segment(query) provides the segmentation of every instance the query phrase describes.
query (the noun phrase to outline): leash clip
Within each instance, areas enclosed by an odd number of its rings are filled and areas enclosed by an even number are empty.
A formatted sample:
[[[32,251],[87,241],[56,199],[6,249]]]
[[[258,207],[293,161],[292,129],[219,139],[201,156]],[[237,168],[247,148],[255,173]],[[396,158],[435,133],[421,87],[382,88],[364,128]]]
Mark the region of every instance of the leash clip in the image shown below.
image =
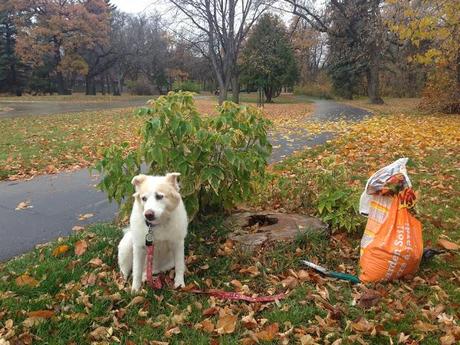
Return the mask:
[[[154,239],[153,235],[154,225],[150,224],[147,224],[148,228],[148,231],[145,238],[145,245],[148,246],[152,246],[153,244],[153,239]]]

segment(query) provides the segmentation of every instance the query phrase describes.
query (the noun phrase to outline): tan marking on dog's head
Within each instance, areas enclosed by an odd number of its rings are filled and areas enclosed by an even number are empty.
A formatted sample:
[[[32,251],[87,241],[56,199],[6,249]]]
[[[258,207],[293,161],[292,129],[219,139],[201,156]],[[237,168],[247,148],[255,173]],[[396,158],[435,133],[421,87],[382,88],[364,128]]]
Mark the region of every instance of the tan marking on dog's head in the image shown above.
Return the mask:
[[[160,193],[165,196],[164,197],[166,204],[166,208],[168,212],[172,212],[179,204],[181,197],[176,188],[167,178],[165,183],[160,184],[156,189],[156,192]]]
[[[165,178],[166,182],[170,183],[176,190],[177,191],[179,191],[180,187],[179,188],[178,177],[182,174],[175,172],[171,173],[169,173],[165,175]]]

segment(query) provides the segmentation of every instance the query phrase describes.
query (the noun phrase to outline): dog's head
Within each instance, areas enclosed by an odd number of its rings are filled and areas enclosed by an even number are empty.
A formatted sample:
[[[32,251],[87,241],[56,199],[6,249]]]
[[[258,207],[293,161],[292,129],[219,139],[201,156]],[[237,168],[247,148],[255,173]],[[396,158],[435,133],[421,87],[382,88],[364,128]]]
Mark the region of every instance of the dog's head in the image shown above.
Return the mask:
[[[169,216],[179,204],[181,199],[179,192],[178,177],[180,173],[170,173],[165,176],[149,176],[141,174],[134,177],[132,181],[136,191],[133,195],[136,201],[140,206],[147,224],[157,225],[169,218]]]

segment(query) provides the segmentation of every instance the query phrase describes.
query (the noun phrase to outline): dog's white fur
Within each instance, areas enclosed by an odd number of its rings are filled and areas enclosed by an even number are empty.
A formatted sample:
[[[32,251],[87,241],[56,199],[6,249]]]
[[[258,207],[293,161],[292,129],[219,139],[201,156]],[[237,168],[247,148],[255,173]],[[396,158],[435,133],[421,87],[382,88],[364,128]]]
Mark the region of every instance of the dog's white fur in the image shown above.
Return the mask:
[[[156,176],[138,175],[133,178],[132,183],[135,188],[133,209],[130,218],[130,224],[118,246],[118,264],[126,281],[131,271],[133,277],[132,292],[137,292],[141,287],[142,281],[146,281],[146,250],[145,239],[148,229],[146,222],[146,211],[154,212],[155,219],[151,223],[155,225],[153,229],[154,243],[153,273],[163,272],[175,268],[175,276],[174,287],[184,286],[184,273],[185,269],[184,250],[184,240],[187,234],[187,227],[188,223],[186,211],[180,195],[177,179],[180,174],[172,173],[165,176]]]

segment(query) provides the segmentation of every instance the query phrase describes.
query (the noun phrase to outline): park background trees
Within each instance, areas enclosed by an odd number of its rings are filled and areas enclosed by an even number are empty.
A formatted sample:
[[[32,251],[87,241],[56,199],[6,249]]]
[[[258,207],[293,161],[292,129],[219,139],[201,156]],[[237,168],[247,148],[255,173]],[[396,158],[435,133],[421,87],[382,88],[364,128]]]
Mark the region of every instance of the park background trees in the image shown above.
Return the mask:
[[[273,1],[269,0],[163,0],[163,4],[169,6],[166,14],[155,12],[134,15],[120,12],[110,0],[3,0],[0,4],[0,92],[20,95],[24,92],[37,93],[70,93],[73,89],[94,96],[97,92],[118,95],[126,91],[142,94],[163,93],[179,86],[219,93],[219,102],[226,100],[231,92],[233,101],[238,102],[240,89],[252,90],[257,84],[246,77],[260,78],[254,72],[263,64],[273,66],[270,53],[259,47],[261,56],[245,53],[254,45],[249,36],[264,14],[279,15],[286,32],[281,41],[292,48],[295,64],[285,64],[285,75],[295,65],[298,73],[295,91],[314,96],[353,98],[367,96],[371,103],[381,103],[384,97],[424,97],[423,104],[431,109],[458,113],[460,93],[459,2],[444,0],[429,1],[375,0],[327,0],[322,7],[315,2],[296,0]],[[283,87],[292,86],[292,79],[287,78],[281,83]]]

